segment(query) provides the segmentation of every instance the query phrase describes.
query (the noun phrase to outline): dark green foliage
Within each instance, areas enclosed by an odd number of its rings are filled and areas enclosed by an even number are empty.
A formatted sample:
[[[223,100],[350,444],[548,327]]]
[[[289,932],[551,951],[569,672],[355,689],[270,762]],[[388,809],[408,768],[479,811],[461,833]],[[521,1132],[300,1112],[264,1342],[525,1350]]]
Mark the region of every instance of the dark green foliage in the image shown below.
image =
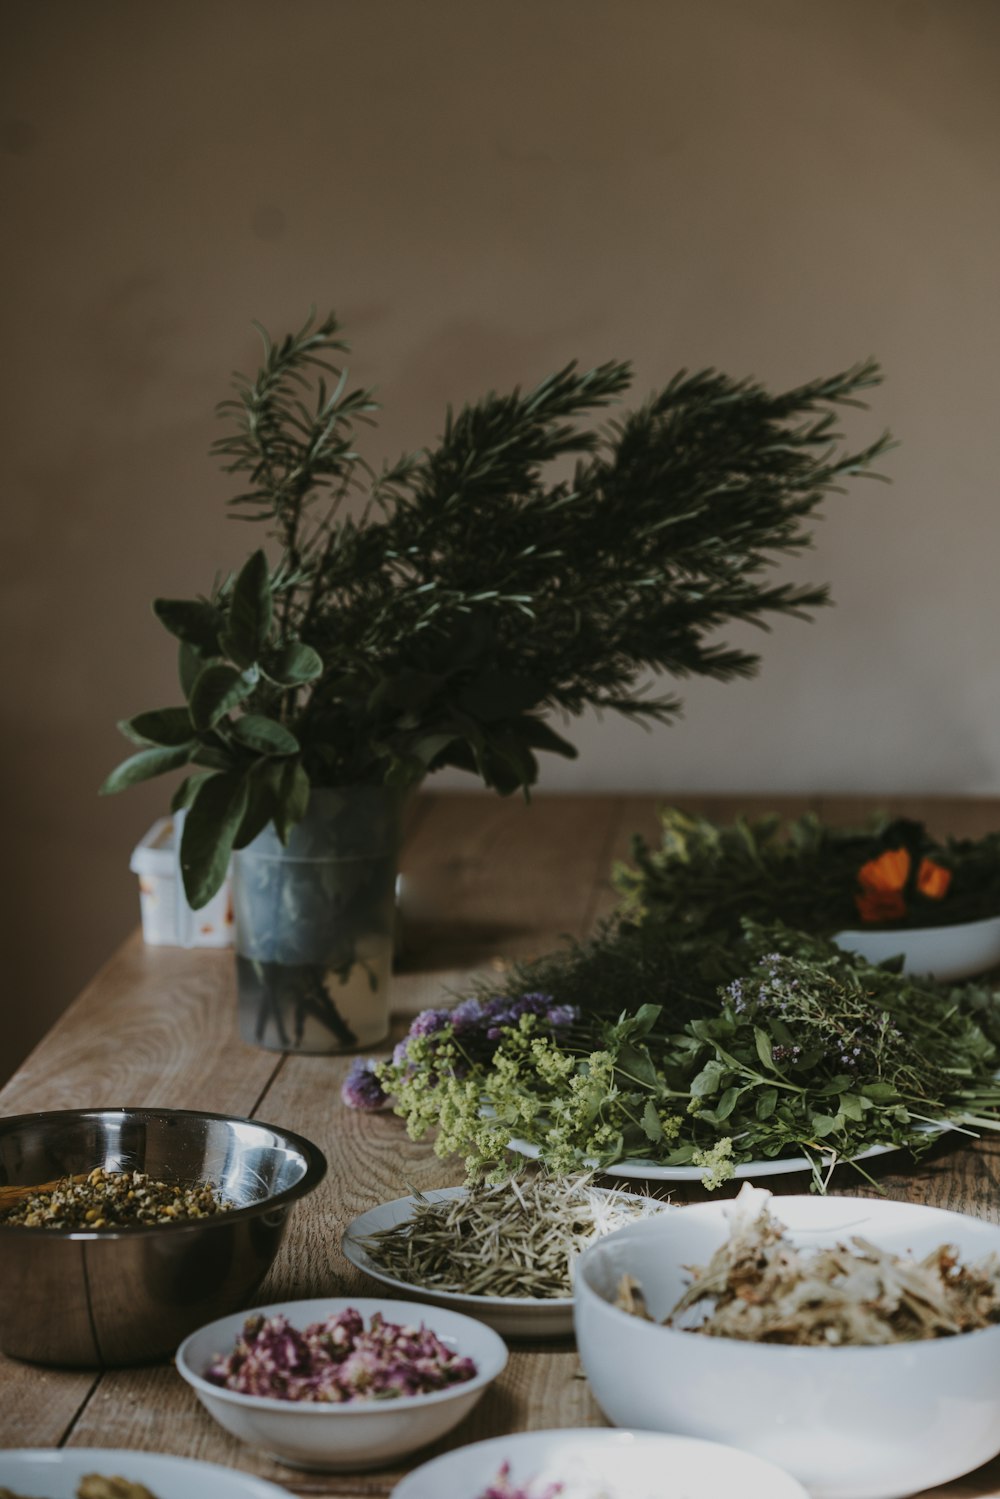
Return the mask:
[[[780,395],[714,372],[679,376],[638,410],[599,427],[592,416],[629,389],[630,366],[611,362],[583,374],[570,364],[528,393],[491,394],[453,414],[436,444],[376,474],[356,450],[357,431],[377,410],[369,390],[353,389],[335,359],[346,350],[332,316],[274,344],[261,329],[266,357],[255,381],[236,375],[234,396],[219,407],[231,430],[213,448],[245,486],[231,502],[237,515],[263,522],[278,554],[273,562],[260,550],[206,600],[157,600],[156,614],[181,642],[180,677],[190,719],[189,760],[248,785],[248,818],[292,825],[310,786],[386,783],[404,788],[444,765],[466,768],[503,794],[534,784],[539,751],[576,754],[546,718],[577,715],[590,705],[652,722],[669,721],[680,704],[649,685],[656,674],[742,677],[756,670],[757,656],[708,639],[729,620],[765,625],[772,614],[804,614],[826,601],[826,588],[773,582],[765,573],[778,557],[810,544],[803,522],[844,477],[866,470],[887,439],[857,453],[838,452],[833,412],[880,378],[873,362]],[[203,778],[186,792],[197,825],[207,828],[219,793]],[[189,894],[209,889],[207,831],[196,853],[188,848]],[[553,478],[549,466],[576,460],[572,478]],[[168,709],[170,733],[178,735],[184,709]],[[156,716],[144,714],[130,724],[134,738]],[[103,789],[126,784],[119,770]],[[262,731],[265,718],[285,733]]]
[[[1000,833],[977,839],[933,839],[923,824],[906,818],[877,817],[868,828],[832,828],[813,814],[786,821],[775,815],[753,819],[740,817],[727,827],[669,807],[660,813],[663,828],[660,846],[654,849],[638,836],[633,843],[633,865],[618,865],[613,879],[622,896],[625,914],[637,917],[647,910],[678,936],[702,934],[725,938],[737,933],[744,918],[764,923],[779,921],[807,932],[826,934],[866,926],[903,929],[982,919],[1000,914]],[[857,902],[860,868],[888,850],[905,849],[910,856],[910,874],[901,896],[906,911],[896,917],[879,921],[862,920]],[[920,893],[915,876],[924,857],[950,873],[947,895],[936,899]]]

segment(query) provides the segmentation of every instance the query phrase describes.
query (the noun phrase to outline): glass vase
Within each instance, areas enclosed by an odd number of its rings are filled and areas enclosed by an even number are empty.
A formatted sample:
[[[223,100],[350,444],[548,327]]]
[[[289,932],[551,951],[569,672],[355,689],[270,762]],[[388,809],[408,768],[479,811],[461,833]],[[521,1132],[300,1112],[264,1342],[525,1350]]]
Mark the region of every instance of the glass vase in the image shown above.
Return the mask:
[[[400,802],[398,795],[380,786],[313,790],[306,815],[282,845],[272,824],[233,858],[233,905],[240,1035],[243,1040],[271,1050],[332,1054],[368,1047],[384,1039],[389,1030],[389,990],[393,948],[394,902],[399,840]]]

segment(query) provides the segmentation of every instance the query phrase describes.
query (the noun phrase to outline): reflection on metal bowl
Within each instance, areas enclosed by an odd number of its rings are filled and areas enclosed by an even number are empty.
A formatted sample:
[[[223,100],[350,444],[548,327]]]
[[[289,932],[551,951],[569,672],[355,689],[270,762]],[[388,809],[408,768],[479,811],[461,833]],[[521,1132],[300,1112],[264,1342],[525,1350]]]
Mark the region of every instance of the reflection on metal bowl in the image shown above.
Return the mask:
[[[81,1367],[110,1366],[153,1361],[171,1352],[193,1328],[247,1304],[273,1263],[294,1203],[318,1185],[327,1170],[323,1154],[307,1139],[280,1128],[250,1120],[192,1111],[124,1108],[25,1114],[0,1120],[0,1186],[35,1185],[102,1167],[108,1171],[142,1170],[157,1180],[187,1184],[208,1182],[234,1209],[193,1221],[90,1231],[0,1225],[0,1347],[7,1355],[39,1363]]]

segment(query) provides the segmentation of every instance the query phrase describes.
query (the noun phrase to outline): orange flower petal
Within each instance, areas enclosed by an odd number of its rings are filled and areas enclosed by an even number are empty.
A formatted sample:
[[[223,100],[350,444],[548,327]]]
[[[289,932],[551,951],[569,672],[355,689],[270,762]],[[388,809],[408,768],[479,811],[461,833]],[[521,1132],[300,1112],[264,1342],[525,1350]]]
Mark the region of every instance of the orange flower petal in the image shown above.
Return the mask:
[[[899,919],[906,915],[906,907],[901,893],[897,891],[878,891],[872,890],[854,897],[861,919],[866,922],[878,922]]]
[[[917,875],[917,887],[921,894],[931,899],[942,899],[947,893],[952,880],[951,871],[925,856],[921,861]]]
[[[895,850],[888,850],[878,857],[865,863],[858,872],[858,881],[864,890],[870,892],[897,892],[903,890],[910,873],[911,861],[908,849],[900,848]]]

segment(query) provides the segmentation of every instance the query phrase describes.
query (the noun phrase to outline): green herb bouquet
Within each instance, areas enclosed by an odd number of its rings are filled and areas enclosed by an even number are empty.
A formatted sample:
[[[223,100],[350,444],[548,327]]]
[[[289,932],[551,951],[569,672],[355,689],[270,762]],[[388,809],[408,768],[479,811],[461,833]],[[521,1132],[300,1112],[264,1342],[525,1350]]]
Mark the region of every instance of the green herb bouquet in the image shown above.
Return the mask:
[[[491,393],[447,416],[441,437],[424,451],[377,470],[359,451],[359,434],[378,409],[370,391],[349,384],[338,320],[332,315],[274,343],[263,331],[264,363],[254,380],[236,375],[234,395],[219,408],[227,427],[214,452],[242,483],[231,503],[235,515],[263,524],[268,544],[197,600],[157,599],[154,611],[178,642],[181,702],[128,718],[120,727],[138,749],[110,774],[102,790],[110,793],[164,772],[190,769],[172,804],[186,810],[180,863],[190,904],[200,907],[221,884],[230,856],[271,825],[284,843],[317,789],[388,785],[404,790],[444,765],[467,769],[503,795],[535,783],[538,753],[575,754],[553,724],[592,707],[653,724],[671,719],[680,705],[648,685],[655,674],[733,678],[754,672],[758,657],[712,638],[725,623],[804,614],[826,601],[826,589],[775,581],[767,572],[777,558],[808,546],[807,518],[846,476],[866,472],[887,439],[855,453],[840,448],[835,413],[879,379],[873,362],[780,394],[713,372],[680,375],[634,410],[595,427],[593,416],[627,393],[630,366],[613,361],[583,373],[570,364],[528,392]]]
[[[895,930],[961,923],[1000,916],[1000,833],[991,833],[980,839],[933,839],[924,824],[907,818],[877,817],[867,829],[832,828],[813,813],[784,822],[780,817],[739,818],[726,827],[672,807],[661,811],[661,846],[652,849],[640,836],[633,840],[633,864],[618,864],[613,877],[626,913],[638,919],[651,910],[680,933],[734,934],[746,916],[760,922],[780,921],[799,930],[825,935],[858,927]]]
[[[343,1090],[345,1102],[366,1109],[393,1104],[417,1139],[434,1127],[438,1154],[463,1153],[470,1173],[498,1179],[509,1169],[510,1142],[524,1142],[555,1173],[622,1161],[697,1168],[709,1188],[727,1180],[742,1162],[799,1158],[822,1191],[835,1164],[887,1144],[923,1152],[945,1125],[969,1131],[1000,1127],[1000,1019],[990,990],[974,985],[953,989],[864,963],[823,940],[782,926],[745,923],[736,935],[679,935],[675,927],[651,914],[642,924],[615,921],[586,944],[512,971],[501,988],[419,1016],[387,1064],[357,1062]]]

